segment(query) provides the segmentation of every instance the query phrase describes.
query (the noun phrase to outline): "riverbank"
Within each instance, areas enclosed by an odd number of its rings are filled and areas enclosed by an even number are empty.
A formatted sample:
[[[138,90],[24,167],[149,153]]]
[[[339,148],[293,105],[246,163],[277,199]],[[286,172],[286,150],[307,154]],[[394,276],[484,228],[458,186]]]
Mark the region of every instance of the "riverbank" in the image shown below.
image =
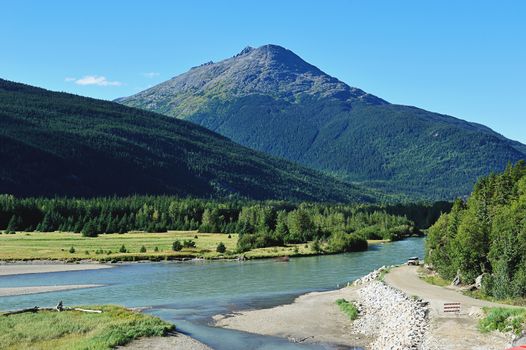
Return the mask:
[[[0,278],[4,276],[13,276],[29,274],[36,274],[60,272],[95,270],[111,268],[113,266],[102,264],[85,262],[81,264],[69,264],[59,263],[52,261],[33,261],[20,264],[0,262]],[[70,284],[66,285],[47,285],[33,286],[11,287],[0,287],[0,297],[34,294],[64,291],[89,288],[94,288],[104,286],[100,284]]]
[[[55,349],[59,350],[80,349],[109,349],[130,343],[135,339],[146,337],[158,337],[170,335],[175,331],[175,326],[156,317],[133,311],[122,307],[107,305],[94,305],[92,306],[84,306],[80,309],[65,308],[60,312],[48,309],[29,312],[19,312],[0,316],[0,348],[5,350],[26,349]]]
[[[177,333],[172,335],[163,337],[153,337],[137,339],[124,346],[118,347],[115,349],[128,350],[168,350],[172,349],[191,350],[212,350],[211,348],[200,342],[190,337],[180,333]]]
[[[62,263],[55,261],[40,261],[13,262],[0,262],[0,276],[18,275],[27,274],[62,272],[71,271],[94,270],[110,268],[112,267],[111,265],[95,263],[84,261],[83,263],[69,264]]]
[[[287,256],[294,257],[324,255],[329,253],[313,250],[310,243],[292,244],[281,246],[252,249],[243,253],[236,253],[238,234],[202,233],[195,231],[170,231],[163,233],[155,233],[133,232],[121,234],[102,234],[97,237],[84,237],[78,233],[56,232],[43,233],[39,232],[18,232],[14,234],[0,234],[0,263],[5,262],[19,263],[40,261],[49,262],[81,263],[90,262],[112,263],[123,262],[154,261],[184,261],[194,259],[220,260],[255,259],[273,258]],[[368,240],[368,246],[389,242],[384,240]],[[172,250],[174,241],[179,241],[183,247],[177,251]],[[222,253],[218,252],[217,248],[220,243],[224,244],[226,251]]]
[[[272,308],[245,311],[224,315],[217,315],[213,317],[215,326],[239,330],[247,332],[286,338],[293,342],[306,343],[327,343],[350,347],[354,346],[365,347],[369,345],[372,339],[362,334],[352,332],[351,325],[347,316],[341,312],[335,301],[339,299],[353,300],[357,297],[358,288],[350,287],[326,292],[314,292],[303,295],[295,299],[293,303]]]
[[[509,335],[497,332],[481,333],[477,326],[484,306],[503,306],[499,304],[477,300],[444,288],[430,285],[418,278],[416,267],[401,266],[390,270],[376,271],[356,281],[352,286],[333,291],[318,293],[310,293],[299,297],[291,304],[268,309],[244,311],[239,313],[215,316],[214,321],[217,326],[261,334],[277,336],[309,343],[331,343],[377,350],[390,349],[460,350],[473,349],[500,350],[510,346],[511,342]],[[338,308],[335,301],[341,298],[355,302],[360,310],[360,317],[352,323]],[[443,313],[443,302],[461,302],[461,312],[457,315]]]
[[[103,286],[104,285],[90,284],[84,285],[72,285],[38,286],[16,287],[0,287],[0,297],[12,296],[34,294],[53,292],[64,291],[79,289],[94,288]]]

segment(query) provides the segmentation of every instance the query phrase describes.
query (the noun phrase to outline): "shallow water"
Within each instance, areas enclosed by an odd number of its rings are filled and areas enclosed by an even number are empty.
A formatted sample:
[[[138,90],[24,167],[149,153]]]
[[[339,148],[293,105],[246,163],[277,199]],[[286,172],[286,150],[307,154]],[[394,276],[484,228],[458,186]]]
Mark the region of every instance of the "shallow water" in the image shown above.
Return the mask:
[[[65,305],[80,304],[118,304],[130,307],[150,307],[146,312],[157,315],[176,324],[179,330],[219,350],[315,349],[345,349],[331,345],[304,345],[290,343],[283,339],[228,330],[209,326],[212,315],[245,309],[268,307],[291,302],[297,296],[307,292],[328,290],[343,286],[381,266],[401,263],[411,256],[422,256],[424,239],[412,238],[403,241],[375,246],[366,252],[314,257],[293,258],[287,263],[265,260],[241,262],[232,261],[168,263],[141,263],[120,265],[112,269],[93,270],[0,277],[0,287],[75,284],[105,284],[98,288],[0,298],[0,310],[4,310],[35,306],[53,306],[61,299]]]

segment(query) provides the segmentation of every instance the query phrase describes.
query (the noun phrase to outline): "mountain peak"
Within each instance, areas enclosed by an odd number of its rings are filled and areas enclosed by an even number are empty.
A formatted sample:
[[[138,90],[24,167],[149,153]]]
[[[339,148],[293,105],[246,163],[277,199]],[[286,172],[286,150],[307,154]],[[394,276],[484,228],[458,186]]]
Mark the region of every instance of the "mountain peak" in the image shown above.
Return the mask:
[[[386,102],[357,88],[353,88],[315,67],[290,50],[278,45],[268,44],[255,48],[248,46],[232,57],[218,62],[211,61],[196,67],[187,72],[133,96],[117,100],[129,105],[151,109],[163,112],[172,111],[174,116],[183,117],[198,111],[200,106],[201,97],[223,100],[252,95],[263,95],[293,103],[303,96],[311,96],[317,98],[327,98],[348,101],[358,100],[370,104],[385,104]],[[166,106],[166,99],[159,96],[170,97],[170,105]]]
[[[249,53],[254,50],[254,48],[250,46],[247,46],[237,54],[232,57],[238,57],[246,54]]]

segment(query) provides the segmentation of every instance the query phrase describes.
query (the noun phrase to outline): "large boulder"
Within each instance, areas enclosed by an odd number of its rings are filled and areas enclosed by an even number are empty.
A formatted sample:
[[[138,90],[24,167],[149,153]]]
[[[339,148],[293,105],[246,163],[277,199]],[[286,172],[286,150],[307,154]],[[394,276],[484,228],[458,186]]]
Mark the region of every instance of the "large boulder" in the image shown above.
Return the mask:
[[[477,277],[476,276],[475,283],[475,288],[477,289],[481,289],[482,285],[483,277],[484,279],[485,274],[482,274]]]
[[[453,286],[459,286],[461,283],[461,279],[459,275],[457,274],[453,280],[452,283]]]

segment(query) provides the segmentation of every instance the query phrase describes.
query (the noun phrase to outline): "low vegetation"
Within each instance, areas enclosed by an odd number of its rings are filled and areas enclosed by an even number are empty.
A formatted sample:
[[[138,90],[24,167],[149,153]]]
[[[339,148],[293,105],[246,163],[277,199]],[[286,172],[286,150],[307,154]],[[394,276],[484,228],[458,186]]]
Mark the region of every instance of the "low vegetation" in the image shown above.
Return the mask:
[[[139,313],[117,306],[91,306],[88,308],[103,310],[101,314],[72,311],[59,312],[45,311],[5,316],[0,316],[0,348],[5,350],[26,349],[53,350],[101,350],[112,349],[118,346],[124,345],[140,337],[163,336],[175,329],[173,325],[152,316]]]
[[[483,332],[488,332],[496,330],[503,332],[512,332],[518,335],[526,328],[526,309],[514,308],[493,307],[491,308],[484,308],[484,312],[485,316],[479,322],[479,329]]]
[[[443,287],[447,286],[451,284],[451,281],[445,279],[439,275],[435,274],[420,274],[420,278],[426,282],[430,284]]]
[[[350,320],[355,320],[357,319],[359,315],[359,311],[355,304],[344,299],[338,299],[335,303],[339,306],[340,310],[348,316]]]

